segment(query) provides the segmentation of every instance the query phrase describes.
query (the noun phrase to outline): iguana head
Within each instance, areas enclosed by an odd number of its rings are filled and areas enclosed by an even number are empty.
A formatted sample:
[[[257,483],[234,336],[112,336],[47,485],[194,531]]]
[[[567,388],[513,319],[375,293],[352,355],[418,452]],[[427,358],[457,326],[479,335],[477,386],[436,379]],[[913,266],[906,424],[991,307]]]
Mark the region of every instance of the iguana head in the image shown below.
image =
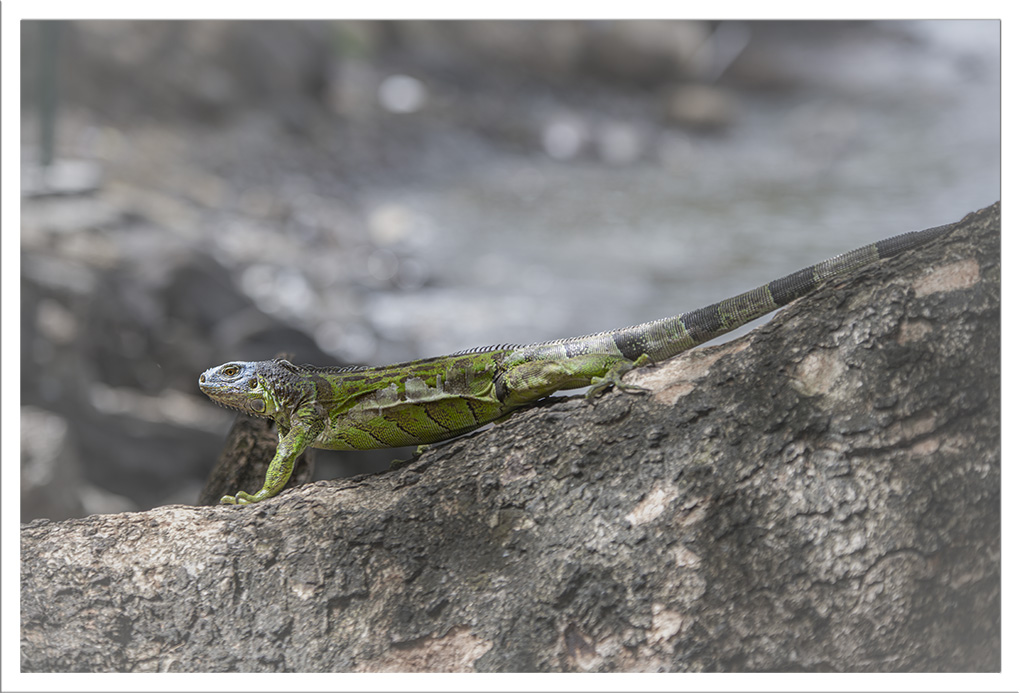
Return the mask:
[[[227,363],[207,370],[199,377],[199,387],[208,396],[219,404],[242,411],[249,415],[272,418],[283,409],[283,404],[272,386],[271,373],[279,368],[276,361],[261,361],[253,362],[239,361]]]

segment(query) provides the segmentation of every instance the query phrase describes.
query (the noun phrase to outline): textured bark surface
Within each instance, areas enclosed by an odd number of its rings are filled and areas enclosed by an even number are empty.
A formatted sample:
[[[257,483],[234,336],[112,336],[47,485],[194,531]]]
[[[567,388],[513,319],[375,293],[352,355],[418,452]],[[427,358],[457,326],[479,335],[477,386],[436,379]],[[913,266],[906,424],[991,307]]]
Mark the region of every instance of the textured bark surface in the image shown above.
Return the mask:
[[[1000,213],[997,205],[967,217],[949,237],[828,286],[779,313],[767,326],[726,345],[698,350],[630,377],[654,391],[649,397],[612,392],[592,406],[582,399],[552,400],[484,431],[432,450],[399,471],[303,486],[251,507],[165,507],[146,512],[27,524],[22,531],[22,666],[25,671],[997,671],[1000,667]]]

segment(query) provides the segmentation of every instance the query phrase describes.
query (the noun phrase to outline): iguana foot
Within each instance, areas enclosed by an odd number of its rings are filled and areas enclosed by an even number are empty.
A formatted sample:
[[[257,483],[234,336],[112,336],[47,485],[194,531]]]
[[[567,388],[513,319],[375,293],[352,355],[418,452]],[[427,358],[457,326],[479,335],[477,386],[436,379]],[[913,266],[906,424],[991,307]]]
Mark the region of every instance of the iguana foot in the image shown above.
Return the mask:
[[[432,444],[422,444],[417,446],[409,459],[395,459],[390,462],[389,469],[390,471],[394,471],[412,463],[420,457],[425,452],[432,448]]]
[[[652,362],[648,354],[641,354],[638,358],[632,361],[621,361],[614,365],[604,376],[592,378],[592,384],[585,395],[587,399],[591,400],[598,396],[610,386],[614,386],[625,392],[633,394],[640,394],[650,392],[647,388],[622,382],[622,376],[631,370],[648,365]]]
[[[241,505],[249,504],[257,502],[269,497],[270,494],[262,492],[265,490],[261,490],[255,494],[250,494],[243,491],[238,492],[235,496],[226,495],[220,498],[220,504]]]

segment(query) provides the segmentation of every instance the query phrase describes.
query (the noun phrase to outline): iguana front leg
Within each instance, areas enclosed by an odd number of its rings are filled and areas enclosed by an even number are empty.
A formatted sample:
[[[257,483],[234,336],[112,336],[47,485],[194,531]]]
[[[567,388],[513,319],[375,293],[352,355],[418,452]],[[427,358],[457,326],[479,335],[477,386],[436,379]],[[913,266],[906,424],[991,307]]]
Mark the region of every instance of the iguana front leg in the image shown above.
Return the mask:
[[[250,494],[240,490],[235,496],[225,495],[220,500],[220,504],[247,504],[257,502],[273,496],[280,492],[289,480],[297,458],[316,438],[323,430],[325,423],[322,415],[311,405],[299,409],[292,417],[290,429],[284,433],[279,423],[279,441],[275,455],[268,468],[263,486],[256,494]]]

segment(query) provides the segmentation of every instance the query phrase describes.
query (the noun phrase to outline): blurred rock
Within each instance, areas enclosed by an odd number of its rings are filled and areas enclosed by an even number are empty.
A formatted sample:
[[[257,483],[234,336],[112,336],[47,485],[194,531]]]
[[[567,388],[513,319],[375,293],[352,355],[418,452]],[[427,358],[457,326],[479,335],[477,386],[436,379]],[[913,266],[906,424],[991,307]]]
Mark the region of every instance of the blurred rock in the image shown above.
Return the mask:
[[[583,64],[586,70],[601,76],[615,78],[638,84],[656,84],[684,77],[693,77],[699,75],[700,67],[694,60],[699,48],[705,43],[710,34],[710,27],[703,21],[631,20],[625,21],[596,22],[585,35]]]
[[[367,62],[360,60],[344,60],[336,59],[331,65],[326,96],[327,105],[335,114],[343,118],[364,121],[377,113],[378,106],[377,95],[381,77],[377,69]]]
[[[75,341],[79,328],[77,319],[73,313],[65,308],[61,303],[51,299],[44,299],[38,303],[36,318],[37,327],[41,336],[57,345],[66,345]]]
[[[387,45],[400,51],[415,56],[417,62],[429,68],[447,71],[456,69],[458,76],[471,78],[463,67],[485,65],[517,71],[539,71],[550,77],[574,73],[579,64],[586,35],[583,23],[572,21],[439,21],[421,21],[386,23]]]
[[[22,406],[21,411],[21,522],[25,523],[38,518],[60,520],[84,515],[84,508],[78,495],[78,488],[82,481],[77,457],[70,441],[68,422],[61,416],[31,406]]]
[[[179,425],[167,419],[153,421],[131,412],[116,414],[102,413],[91,408],[77,413],[73,427],[82,461],[83,473],[90,482],[105,492],[127,497],[140,508],[152,508],[196,479],[204,477],[215,460],[224,438],[224,433],[212,433],[187,425]],[[208,413],[219,414],[210,403]]]
[[[109,492],[88,483],[83,483],[79,488],[79,495],[86,515],[105,514],[111,514],[136,511],[140,509],[137,503],[125,496]]]
[[[635,163],[643,157],[648,145],[646,134],[634,124],[622,122],[605,123],[596,133],[596,147],[601,160],[612,165],[626,165]]]
[[[23,166],[21,180],[22,195],[30,197],[38,197],[54,195],[80,195],[95,192],[102,184],[102,171],[94,162],[65,159],[59,159],[48,165],[32,164]]]
[[[556,160],[565,161],[577,158],[590,141],[591,137],[588,124],[580,118],[569,114],[555,116],[545,123],[541,133],[542,146],[546,154]]]
[[[26,523],[35,519],[44,518],[57,521],[90,514],[100,514],[139,510],[138,504],[124,496],[108,492],[86,481],[80,462],[75,435],[66,417],[32,406],[22,406],[21,411],[21,522]]]
[[[630,21],[515,21],[401,22],[390,26],[393,44],[421,59],[425,65],[442,67],[487,64],[517,71],[528,71],[552,80],[581,75],[624,80],[633,83],[646,84],[697,74],[692,60],[699,47],[711,33],[705,22],[657,20],[634,20]]]
[[[77,446],[77,438],[65,417],[33,406],[22,406],[21,411],[21,522],[26,523],[41,518],[60,520],[92,514],[102,514],[139,510],[139,505],[125,496],[109,492],[86,481],[80,462]]]
[[[50,247],[53,242],[60,243],[65,241],[50,239],[50,235],[67,233],[116,223],[124,212],[100,197],[88,196],[67,196],[61,197],[34,198],[22,203],[22,246],[27,248],[38,247]]]
[[[100,111],[111,122],[128,122],[143,116],[161,121],[183,118],[216,123],[236,119],[246,110],[268,111],[291,132],[310,134],[330,111],[358,116],[366,113],[367,100],[388,78],[364,67],[366,57],[382,55],[463,87],[509,73],[539,75],[552,82],[582,76],[623,81],[633,86],[654,84],[701,75],[712,27],[705,22],[649,20],[621,21],[341,21],[89,21],[68,22],[60,44],[61,102]],[[37,72],[38,22],[25,22],[22,28],[23,98],[27,104],[35,103],[33,75]],[[412,105],[395,106],[400,113],[420,110],[428,86],[419,73],[398,93]],[[385,106],[394,95],[382,99]]]
[[[736,119],[737,107],[735,97],[726,90],[709,85],[689,84],[672,88],[666,95],[666,115],[671,122],[687,127],[709,130],[721,129],[732,125]]]
[[[64,98],[100,111],[117,122],[142,115],[220,120],[243,108],[261,104],[274,110],[276,116],[298,128],[316,109],[325,86],[334,33],[330,23],[310,21],[120,21],[96,20],[68,22],[61,49]],[[26,70],[31,72],[38,22],[22,23],[23,57],[28,58]],[[23,79],[23,99],[32,102],[31,79]]]
[[[378,90],[378,99],[381,106],[387,111],[394,113],[413,113],[422,109],[427,101],[427,89],[422,81],[414,77],[403,74],[393,74],[383,79]]]

